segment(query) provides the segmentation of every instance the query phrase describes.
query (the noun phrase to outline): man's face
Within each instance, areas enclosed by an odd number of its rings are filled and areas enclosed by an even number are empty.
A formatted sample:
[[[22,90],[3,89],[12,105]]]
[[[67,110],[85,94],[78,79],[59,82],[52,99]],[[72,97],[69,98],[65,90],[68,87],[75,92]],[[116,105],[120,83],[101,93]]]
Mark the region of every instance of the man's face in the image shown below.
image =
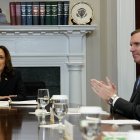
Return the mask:
[[[1,48],[0,51],[0,73],[4,70],[5,64],[5,54],[3,50]]]
[[[139,64],[140,64],[140,33],[137,33],[132,36],[131,37],[130,43],[131,49],[130,47],[130,52],[132,52],[132,56],[133,56],[135,62]]]

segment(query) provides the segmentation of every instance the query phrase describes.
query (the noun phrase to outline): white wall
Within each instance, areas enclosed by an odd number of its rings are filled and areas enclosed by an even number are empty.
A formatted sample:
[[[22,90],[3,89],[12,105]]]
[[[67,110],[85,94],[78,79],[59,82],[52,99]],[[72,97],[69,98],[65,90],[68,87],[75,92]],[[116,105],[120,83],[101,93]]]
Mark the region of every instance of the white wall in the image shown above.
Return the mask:
[[[132,55],[131,54],[129,50],[130,48],[130,34],[135,28],[135,0],[117,0],[117,6],[118,4],[117,11],[117,34],[117,50],[118,72],[118,94],[122,97],[128,100],[130,97],[132,93],[132,90],[135,79],[136,72],[135,68],[135,64],[133,61]]]

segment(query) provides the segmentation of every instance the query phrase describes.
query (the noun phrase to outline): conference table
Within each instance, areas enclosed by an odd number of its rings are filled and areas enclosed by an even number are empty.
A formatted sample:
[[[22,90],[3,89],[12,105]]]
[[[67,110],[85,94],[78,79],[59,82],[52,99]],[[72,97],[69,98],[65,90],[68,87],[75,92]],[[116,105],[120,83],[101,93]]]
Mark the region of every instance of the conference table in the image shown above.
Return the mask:
[[[0,140],[65,140],[69,138],[65,136],[65,133],[60,133],[59,129],[49,128],[44,127],[40,127],[40,122],[41,124],[42,119],[41,117],[34,114],[35,111],[37,106],[35,105],[29,105],[31,106],[23,105],[25,106],[18,105],[14,106],[4,107],[0,107]],[[103,136],[103,131],[114,132],[118,131],[118,130],[122,132],[126,132],[130,130],[139,130],[140,128],[140,126],[139,125],[135,125],[137,126],[131,124],[129,125],[123,125],[115,127],[113,125],[107,124],[102,124],[101,127],[101,132],[99,136],[98,135],[97,140],[101,140]],[[80,130],[77,128],[79,128],[78,124],[79,120],[79,115],[77,114],[69,114],[65,117],[65,121],[66,120],[75,126],[76,129],[73,132],[73,137],[70,139],[77,140],[81,140],[82,138]],[[108,120],[113,119],[126,119],[121,116],[117,115],[106,115],[101,117]],[[51,115],[46,115],[44,119],[45,119],[46,124],[51,126],[53,122],[54,123],[58,124],[58,121],[56,117],[54,122],[51,121],[50,116]],[[66,130],[67,128],[63,129]]]

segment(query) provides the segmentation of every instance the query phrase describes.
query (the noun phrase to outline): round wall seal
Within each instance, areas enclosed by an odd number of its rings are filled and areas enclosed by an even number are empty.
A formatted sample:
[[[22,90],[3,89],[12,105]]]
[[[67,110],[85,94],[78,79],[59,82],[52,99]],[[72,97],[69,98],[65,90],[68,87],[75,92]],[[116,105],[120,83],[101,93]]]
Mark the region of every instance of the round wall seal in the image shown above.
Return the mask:
[[[71,17],[72,19],[71,20],[73,24],[80,24],[81,25],[86,24],[90,24],[92,20],[93,15],[93,11],[90,5],[84,2],[80,2],[78,3],[77,3],[72,7],[71,12]]]

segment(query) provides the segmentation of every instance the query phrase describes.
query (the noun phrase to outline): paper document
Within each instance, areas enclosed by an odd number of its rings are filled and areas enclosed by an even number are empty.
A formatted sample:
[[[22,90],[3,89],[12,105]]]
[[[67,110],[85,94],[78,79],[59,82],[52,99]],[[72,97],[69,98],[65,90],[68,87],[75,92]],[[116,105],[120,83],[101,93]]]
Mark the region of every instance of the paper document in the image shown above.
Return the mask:
[[[0,101],[0,107],[9,107],[9,101]]]
[[[103,133],[104,137],[103,135],[103,140],[129,140],[127,139],[128,133],[129,132],[110,132],[104,131]]]
[[[68,108],[68,113],[66,114],[80,114],[79,109],[80,108]]]
[[[36,109],[36,105],[34,104],[29,104],[31,105],[27,104],[28,105],[20,104],[13,104],[14,107],[21,108],[32,108]]]
[[[59,124],[49,124],[47,125],[40,125],[39,127],[47,128],[51,128],[54,129],[59,127],[61,125]],[[64,125],[61,126],[64,127]]]
[[[14,105],[15,103],[16,105],[18,104],[21,105],[19,104],[23,105],[27,105],[32,104],[33,105],[37,105],[37,101],[35,100],[29,100],[25,101],[12,101],[9,103]]]
[[[82,114],[80,112],[80,108],[68,108],[68,113],[66,114]],[[109,113],[105,111],[102,110],[100,113],[102,115],[109,115]]]
[[[125,120],[101,120],[101,123],[104,124],[113,124],[120,125],[131,124],[134,125],[132,124],[136,125],[140,125],[140,122],[138,120],[134,120],[129,119]]]

